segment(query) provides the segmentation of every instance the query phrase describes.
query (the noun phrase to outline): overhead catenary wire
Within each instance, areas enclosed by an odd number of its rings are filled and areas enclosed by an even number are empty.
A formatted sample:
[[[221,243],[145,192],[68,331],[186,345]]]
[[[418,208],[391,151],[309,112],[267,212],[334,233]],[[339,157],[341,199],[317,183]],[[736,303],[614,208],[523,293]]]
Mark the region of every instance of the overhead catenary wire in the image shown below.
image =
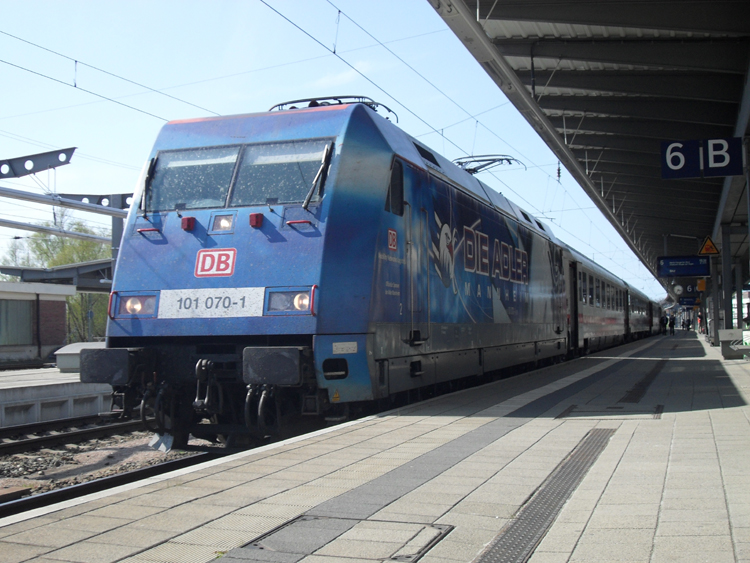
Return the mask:
[[[146,85],[140,83],[109,71],[105,70],[43,46],[32,42],[4,31],[0,30],[0,34],[4,35],[61,57],[74,62],[76,72],[78,65],[84,66],[107,75],[140,87],[157,94],[162,95],[179,102],[216,115],[221,115],[211,110],[200,106]],[[74,81],[74,87],[78,88],[77,83],[77,75]]]
[[[77,86],[45,74],[10,62],[0,58],[0,63],[7,65],[32,74],[72,88],[111,102],[146,115],[166,122],[168,119],[124,103],[117,100]]]
[[[379,90],[392,99],[418,120],[429,127],[433,132],[439,135],[464,154],[468,154],[468,152],[451,139],[445,136],[444,132],[432,125],[383,88],[372,79],[343,58],[339,53],[335,53],[321,41],[281,12],[268,4],[267,0],[260,0],[264,5],[327,51],[335,56],[355,72]],[[501,179],[493,172],[487,172],[536,212],[543,213],[539,209]],[[377,42],[382,45],[380,41],[355,22],[349,16],[342,12],[345,17],[351,21]],[[516,150],[511,144],[497,135],[483,124],[480,124],[512,149]],[[471,114],[448,96],[443,94],[466,113]],[[609,242],[609,237],[595,225],[594,226]],[[404,62],[404,64],[420,76],[423,76],[415,70],[411,66]],[[572,195],[568,194],[576,205],[581,206]],[[334,9],[339,10],[330,0],[326,0]],[[564,185],[560,184],[566,193],[568,191]],[[567,233],[572,234],[566,229],[562,229]],[[442,92],[439,88],[435,87],[437,91]],[[574,238],[583,241],[578,236]],[[432,84],[429,80],[425,79],[428,83]],[[552,177],[549,173],[545,175]],[[619,267],[616,262],[612,262]]]

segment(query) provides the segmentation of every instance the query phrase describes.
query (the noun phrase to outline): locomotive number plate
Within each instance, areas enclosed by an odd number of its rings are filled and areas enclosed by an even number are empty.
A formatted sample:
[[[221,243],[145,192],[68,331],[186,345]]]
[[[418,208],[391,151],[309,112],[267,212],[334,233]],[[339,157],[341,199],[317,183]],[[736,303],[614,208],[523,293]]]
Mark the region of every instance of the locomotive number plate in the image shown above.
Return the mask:
[[[158,318],[217,318],[240,317],[254,317],[263,315],[263,308],[265,288],[248,288],[191,289],[179,290],[162,290],[159,301]]]

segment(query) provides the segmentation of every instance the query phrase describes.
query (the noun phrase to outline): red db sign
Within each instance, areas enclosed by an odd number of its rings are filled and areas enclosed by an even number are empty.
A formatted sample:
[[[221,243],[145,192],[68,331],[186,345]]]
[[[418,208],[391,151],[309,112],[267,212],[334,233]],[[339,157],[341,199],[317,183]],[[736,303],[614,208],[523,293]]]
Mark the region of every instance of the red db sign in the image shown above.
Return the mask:
[[[206,249],[198,251],[195,268],[195,277],[211,277],[232,276],[234,272],[236,253],[236,249]]]

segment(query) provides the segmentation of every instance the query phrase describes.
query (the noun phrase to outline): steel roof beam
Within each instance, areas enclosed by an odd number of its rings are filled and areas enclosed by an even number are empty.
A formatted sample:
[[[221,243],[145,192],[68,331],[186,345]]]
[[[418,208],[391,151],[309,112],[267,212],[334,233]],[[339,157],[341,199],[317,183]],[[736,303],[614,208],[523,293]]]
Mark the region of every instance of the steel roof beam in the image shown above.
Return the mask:
[[[67,199],[56,194],[44,195],[21,191],[3,187],[0,187],[0,197],[4,197],[48,205],[69,208],[77,210],[106,215],[123,219],[127,217],[128,212],[122,209],[94,204],[80,202],[75,200]],[[93,199],[99,196],[88,196]]]
[[[588,160],[589,164],[598,162],[603,163],[623,164],[644,167],[661,170],[661,160],[659,155],[655,153],[651,154],[629,152],[612,149],[590,149],[586,150],[582,149],[574,149],[572,151],[579,161],[584,161]]]
[[[649,120],[639,120],[627,118],[614,118],[584,117],[582,121],[576,117],[567,118],[564,124],[562,117],[549,116],[549,121],[561,132],[566,129],[569,142],[573,140],[576,131],[634,136],[661,140],[676,139],[690,139],[694,138],[703,139],[732,137],[733,127],[703,125],[699,124],[688,124],[670,121],[657,122]]]
[[[706,209],[706,206],[716,206],[718,198],[707,198],[701,199],[687,195],[684,196],[685,202],[680,202],[676,206],[674,194],[667,194],[657,195],[651,194],[644,196],[642,192],[638,194],[630,190],[626,192],[610,193],[607,199],[611,209],[614,204],[615,212],[626,195],[628,200],[621,206],[626,219],[629,213],[635,211],[633,217],[640,217],[641,215],[637,210],[642,207],[644,198],[648,199],[649,204],[656,206],[663,212],[665,207],[678,209],[682,212],[689,213],[700,213]],[[705,219],[706,225],[713,225],[713,217]],[[647,231],[651,230],[645,225],[641,225]],[[633,200],[632,206],[627,202]]]
[[[660,67],[670,67],[676,69],[737,73],[742,76],[747,66],[748,42],[743,40],[663,39],[644,38],[632,39],[572,39],[568,40],[550,39],[493,39],[493,44],[504,57],[536,58],[617,64],[632,66]]]
[[[0,227],[4,227],[45,233],[58,236],[63,236],[88,241],[96,242],[102,244],[111,244],[113,239],[85,233],[65,230],[61,228],[27,224],[3,219],[0,219]]]
[[[609,96],[543,96],[538,103],[547,112],[561,112],[579,114],[601,114],[613,116],[624,116],[642,119],[665,120],[686,123],[696,123],[732,127],[736,118],[737,104],[696,102],[680,100],[637,98],[628,98]]]
[[[603,149],[608,149],[648,154],[660,154],[660,141],[656,139],[633,137],[617,137],[613,135],[586,133],[577,133],[573,139],[573,135],[568,135],[568,141],[569,147],[573,150],[579,151],[588,150],[591,155],[593,151],[597,152]]]
[[[742,76],[730,74],[720,74],[709,72],[694,72],[663,70],[633,71],[625,70],[610,71],[602,70],[568,70],[559,69],[553,72],[549,70],[535,70],[536,92],[538,96],[544,96],[546,88],[574,89],[616,94],[628,94],[714,102],[736,102],[741,96],[743,84]],[[519,70],[515,73],[527,87],[531,86],[531,70]]]
[[[633,206],[629,206],[627,202],[623,205],[623,211],[638,209],[642,207],[642,200],[639,198],[648,197],[649,204],[653,204],[656,214],[667,212],[672,208],[684,211],[692,210],[698,212],[705,209],[709,205],[716,205],[718,198],[697,200],[687,194],[684,199],[684,202],[679,200],[679,204],[675,205],[675,194],[662,195],[652,194],[645,196],[641,193],[635,193],[632,191],[627,191],[628,201],[633,200]],[[621,194],[614,194],[615,207],[622,200],[625,193]],[[706,224],[712,225],[713,218],[706,218]],[[612,207],[612,194],[607,199]],[[636,216],[643,216],[646,214],[636,213]]]
[[[629,27],[707,33],[750,33],[750,23],[747,17],[747,5],[744,1],[728,0],[696,1],[672,0],[651,0],[647,2],[614,0],[598,0],[594,2],[587,0],[506,0],[499,2],[492,0],[481,0],[479,14],[482,21],[486,18],[506,20],[531,21],[602,26]]]
[[[593,180],[597,186],[603,180],[605,186],[604,190],[606,195],[607,187],[615,181],[615,186],[636,186],[650,190],[706,193],[706,195],[714,193],[717,199],[721,191],[723,177],[713,180],[697,180],[693,181],[685,180],[663,180],[658,176],[647,178],[640,178],[626,172],[619,174],[617,173],[593,171],[593,175],[598,176]]]

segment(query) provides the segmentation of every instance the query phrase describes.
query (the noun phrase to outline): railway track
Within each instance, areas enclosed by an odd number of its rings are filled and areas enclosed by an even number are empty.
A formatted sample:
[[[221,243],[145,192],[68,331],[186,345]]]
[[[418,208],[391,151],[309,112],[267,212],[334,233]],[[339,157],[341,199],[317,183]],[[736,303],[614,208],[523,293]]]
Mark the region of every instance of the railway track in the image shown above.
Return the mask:
[[[227,454],[221,453],[201,453],[196,455],[149,466],[136,470],[118,474],[55,490],[10,501],[0,504],[0,518],[16,515],[30,510],[42,508],[120,486],[137,482],[145,479],[219,458]]]
[[[19,426],[0,428],[0,456],[32,451],[39,448],[52,447],[69,443],[76,443],[84,441],[142,429],[144,424],[139,420],[132,420],[124,422],[117,422],[101,423],[100,417],[96,416],[85,417],[30,424]]]

